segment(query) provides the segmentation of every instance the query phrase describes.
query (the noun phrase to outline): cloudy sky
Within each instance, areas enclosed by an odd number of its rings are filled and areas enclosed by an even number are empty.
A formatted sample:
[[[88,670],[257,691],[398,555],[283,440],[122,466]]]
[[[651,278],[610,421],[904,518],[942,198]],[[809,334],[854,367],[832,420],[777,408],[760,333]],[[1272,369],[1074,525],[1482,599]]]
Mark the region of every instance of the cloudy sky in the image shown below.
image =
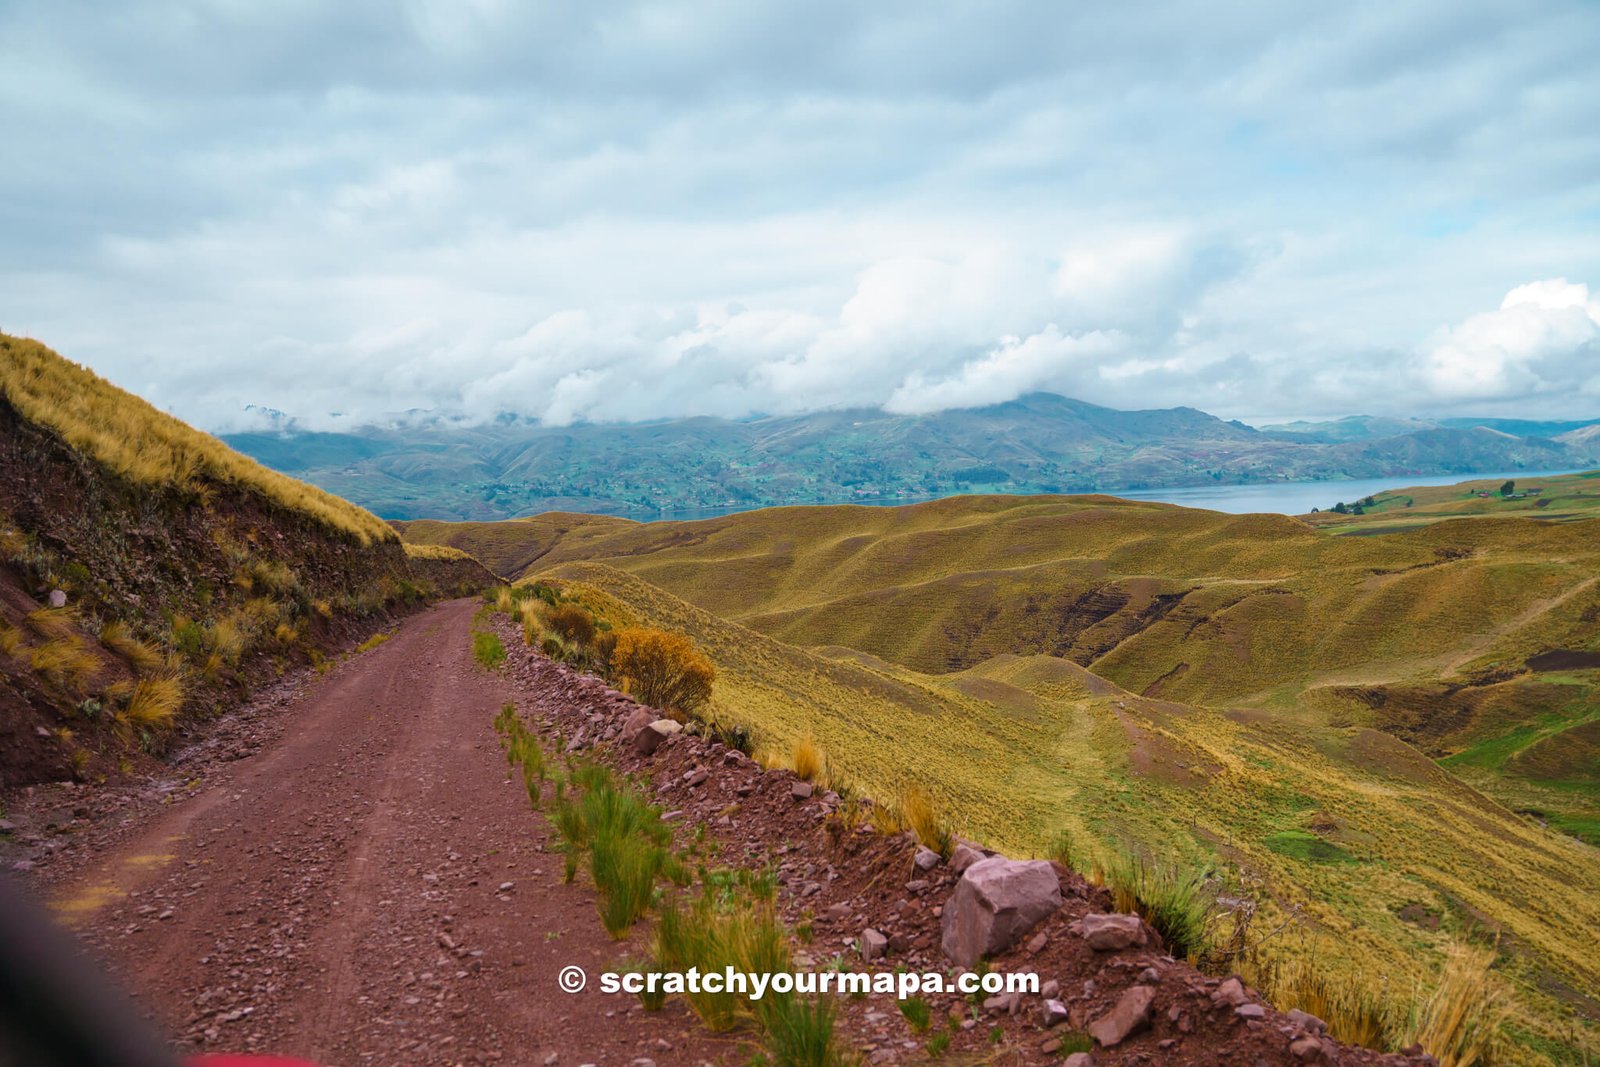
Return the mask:
[[[318,425],[347,425],[415,407],[486,417],[512,411],[556,422],[797,411],[857,404],[920,411],[993,402],[1042,388],[1121,408],[1187,404],[1250,421],[1359,412],[1600,417],[1600,6],[1586,1],[1083,3],[925,0],[627,3],[489,0],[208,0],[0,3],[0,330],[34,336],[180,415],[214,430],[240,426],[246,404],[285,410]]]

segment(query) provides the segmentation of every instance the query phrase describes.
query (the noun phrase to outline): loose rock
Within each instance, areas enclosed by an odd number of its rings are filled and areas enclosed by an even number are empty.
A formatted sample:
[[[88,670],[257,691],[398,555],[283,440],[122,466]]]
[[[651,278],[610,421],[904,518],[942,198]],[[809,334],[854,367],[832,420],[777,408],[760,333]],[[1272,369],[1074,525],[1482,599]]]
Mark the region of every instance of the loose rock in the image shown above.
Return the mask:
[[[1113,1047],[1148,1025],[1155,995],[1153,990],[1145,986],[1134,986],[1126,991],[1111,1010],[1088,1027],[1089,1034],[1103,1047]]]
[[[1054,868],[1048,861],[1017,861],[994,856],[969,866],[943,910],[941,947],[948,958],[958,966],[971,967],[981,956],[997,954],[1012,946],[1022,935],[1061,906],[1062,898]]]

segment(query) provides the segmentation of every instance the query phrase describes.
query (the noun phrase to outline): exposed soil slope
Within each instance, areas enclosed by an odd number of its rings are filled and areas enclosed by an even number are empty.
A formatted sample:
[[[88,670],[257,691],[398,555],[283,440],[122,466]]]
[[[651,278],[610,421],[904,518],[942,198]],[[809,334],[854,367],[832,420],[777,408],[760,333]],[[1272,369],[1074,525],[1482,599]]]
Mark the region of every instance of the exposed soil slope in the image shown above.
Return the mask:
[[[440,550],[407,554],[391,527],[347,502],[268,470],[36,343],[0,335],[0,789],[68,777],[95,782],[162,751],[189,722],[232,705],[262,681],[319,658],[433,595],[480,588],[489,578],[472,559]]]

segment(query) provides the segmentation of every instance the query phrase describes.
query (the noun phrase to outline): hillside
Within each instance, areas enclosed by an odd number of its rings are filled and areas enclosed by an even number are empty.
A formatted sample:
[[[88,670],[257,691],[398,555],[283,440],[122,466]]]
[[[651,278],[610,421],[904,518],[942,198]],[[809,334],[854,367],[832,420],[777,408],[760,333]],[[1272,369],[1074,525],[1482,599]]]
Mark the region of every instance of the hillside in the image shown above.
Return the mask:
[[[314,663],[431,594],[483,585],[485,572],[469,558],[410,560],[393,529],[361,508],[263,467],[32,341],[0,335],[0,719],[0,788],[63,778],[93,780],[120,773],[164,750],[189,724],[237,701],[254,683],[298,663]]]
[[[390,427],[365,427],[343,433],[300,431],[290,419],[274,431],[228,435],[229,445],[395,519],[495,520],[555,510],[648,517],[666,511],[924,499],[964,492],[1053,493],[1497,471],[1569,469],[1600,462],[1600,442],[1579,433],[1556,441],[1547,437],[1572,424],[1520,424],[1515,434],[1467,420],[1461,425],[1413,420],[1356,420],[1263,432],[1189,408],[1121,412],[1050,394],[1032,394],[1003,404],[922,415],[898,415],[863,409],[738,420],[691,418],[642,424],[546,426],[509,418],[475,426],[417,416]]]
[[[407,523],[406,537],[449,540],[471,550],[493,541],[502,560],[536,559],[538,569],[570,560],[605,561],[709,610],[793,644],[847,646],[917,670],[940,673],[971,668],[1001,654],[1044,654],[1068,659],[1131,691],[1189,703],[1254,707],[1301,722],[1374,726],[1462,766],[1461,772],[1509,806],[1539,814],[1575,834],[1600,842],[1600,768],[1587,755],[1597,709],[1592,685],[1600,639],[1600,553],[1591,522],[1535,522],[1494,511],[1548,498],[1555,503],[1538,514],[1565,514],[1569,492],[1558,485],[1548,497],[1482,501],[1474,490],[1439,489],[1445,508],[1467,500],[1491,510],[1473,521],[1426,521],[1423,489],[1406,532],[1385,536],[1330,536],[1301,520],[1278,516],[1235,516],[1111,498],[965,497],[906,507],[777,509],[686,523],[637,524],[560,515],[496,526]],[[1383,507],[1364,517],[1311,516],[1339,531],[1382,521]]]
[[[1222,863],[1258,882],[1267,928],[1289,921],[1280,948],[1358,985],[1382,973],[1393,990],[1411,990],[1427,978],[1447,938],[1485,927],[1498,932],[1525,1011],[1524,1043],[1552,1042],[1571,1003],[1597,1018],[1600,876],[1590,848],[1542,830],[1457,781],[1408,746],[1373,729],[1310,726],[1259,712],[1209,709],[1138,696],[1058,657],[1001,655],[956,674],[928,675],[844,647],[801,649],[728,621],[611,566],[568,563],[540,573],[622,623],[645,622],[688,633],[718,666],[713,715],[754,728],[757,747],[782,755],[807,736],[823,748],[832,772],[880,799],[914,783],[928,789],[959,831],[1021,854],[1039,854],[1063,829],[1082,855],[1132,843],[1166,862]]]

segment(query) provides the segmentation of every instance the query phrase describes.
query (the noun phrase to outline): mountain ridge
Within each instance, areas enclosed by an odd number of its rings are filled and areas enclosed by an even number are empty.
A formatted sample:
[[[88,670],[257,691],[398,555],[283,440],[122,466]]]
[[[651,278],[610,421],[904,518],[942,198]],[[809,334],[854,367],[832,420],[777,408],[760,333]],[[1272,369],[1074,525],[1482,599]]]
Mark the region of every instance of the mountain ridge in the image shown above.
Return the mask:
[[[1578,423],[1512,423],[1505,420],[1339,420],[1362,429],[1293,432],[1224,420],[1191,407],[1121,411],[1050,393],[1032,393],[999,404],[912,416],[859,408],[734,420],[702,416],[640,423],[543,426],[510,418],[471,427],[438,420],[362,428],[346,433],[288,429],[223,435],[228,444],[276,469],[302,477],[390,519],[497,520],[557,510],[638,517],[697,510],[925,499],[965,492],[1075,493],[1217,485],[1576,468],[1600,464],[1600,440]],[[1511,429],[1561,430],[1560,436],[1518,435]],[[1374,426],[1407,431],[1384,436],[1369,432]]]

